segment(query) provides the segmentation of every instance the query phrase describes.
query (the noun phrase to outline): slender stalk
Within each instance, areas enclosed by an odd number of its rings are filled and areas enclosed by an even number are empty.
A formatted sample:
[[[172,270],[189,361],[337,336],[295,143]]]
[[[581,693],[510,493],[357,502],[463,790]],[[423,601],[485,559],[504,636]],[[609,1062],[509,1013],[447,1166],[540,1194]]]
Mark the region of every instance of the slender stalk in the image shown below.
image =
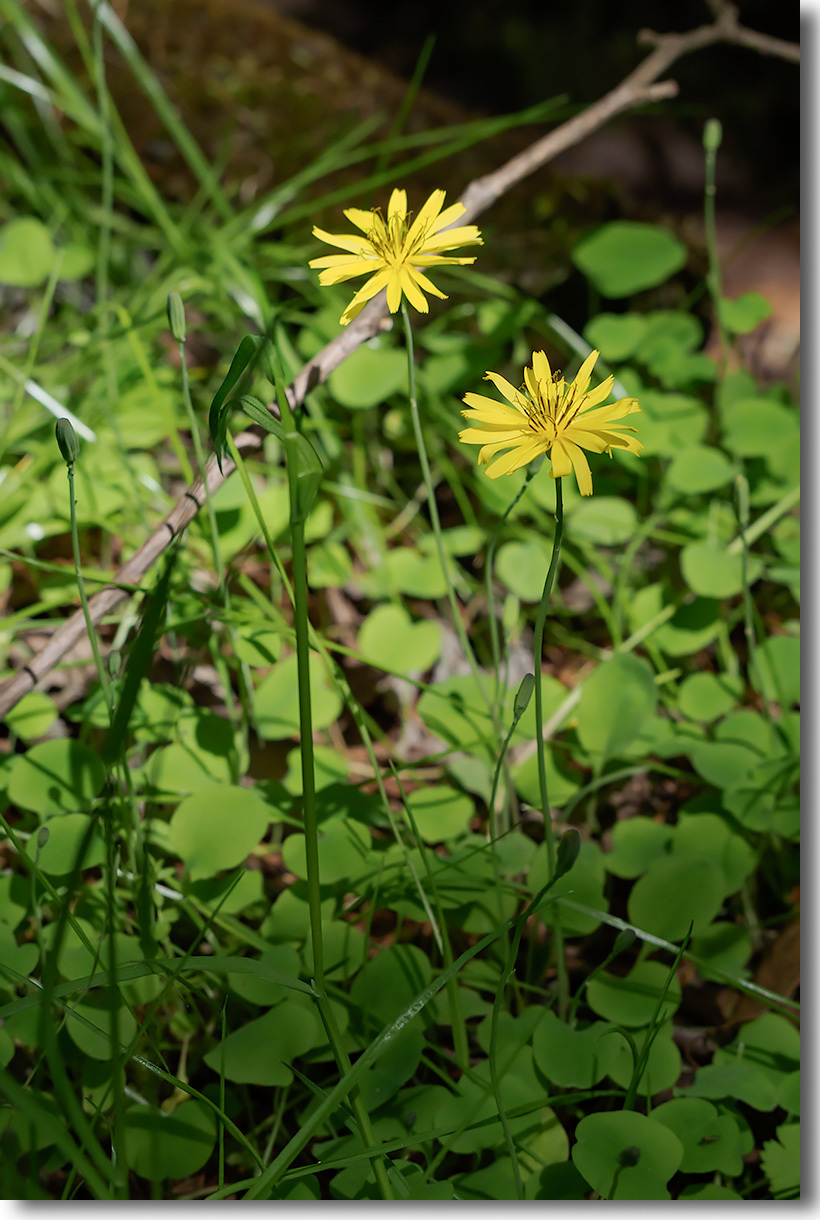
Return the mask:
[[[80,600],[100,685],[109,714],[113,717],[114,707],[113,694],[102,658],[95,628],[91,618],[82,573],[77,522],[74,480],[74,462],[66,464],[69,489],[71,535],[76,578]]]
[[[477,661],[460,614],[452,581],[448,559],[444,544],[433,482],[419,412],[416,389],[414,347],[411,323],[406,303],[403,298],[401,306],[405,335],[408,366],[408,394],[414,433],[440,565],[445,577],[447,597],[454,625],[464,653],[492,720],[496,736],[500,731],[496,711],[491,697],[487,691],[478,667]]]
[[[302,771],[302,802],[306,852],[306,865],[315,993],[340,1075],[345,1076],[350,1070],[350,1064],[327,997],[324,969],[318,841],[318,813],[316,794],[309,662],[310,650],[310,625],[308,613],[307,561],[304,526],[305,514],[299,502],[299,452],[293,418],[285,393],[278,394],[281,418],[285,433],[285,457],[290,495],[293,599],[299,702],[300,752]],[[376,1143],[369,1115],[358,1089],[351,1095],[351,1103],[365,1146],[371,1146]],[[374,1159],[374,1172],[383,1199],[392,1201],[393,1195],[384,1162]]]
[[[721,299],[721,276],[717,248],[715,208],[716,202],[716,166],[717,152],[722,140],[722,126],[718,120],[712,119],[705,124],[703,140],[705,156],[705,182],[704,215],[708,262],[707,284],[712,301],[720,345],[719,376],[721,380],[725,374],[727,365],[728,343],[726,328],[722,320]]]
[[[536,738],[540,800],[543,812],[549,877],[553,877],[556,865],[556,849],[549,802],[546,771],[546,748],[544,736],[542,674],[544,632],[549,601],[559,563],[563,531],[563,505],[562,478],[557,478],[556,485],[555,531],[552,554],[536,619],[533,647],[534,657]],[[568,984],[564,951],[563,934],[558,917],[554,915],[551,920],[554,938],[559,982],[559,1014],[565,1017],[568,1001]]]

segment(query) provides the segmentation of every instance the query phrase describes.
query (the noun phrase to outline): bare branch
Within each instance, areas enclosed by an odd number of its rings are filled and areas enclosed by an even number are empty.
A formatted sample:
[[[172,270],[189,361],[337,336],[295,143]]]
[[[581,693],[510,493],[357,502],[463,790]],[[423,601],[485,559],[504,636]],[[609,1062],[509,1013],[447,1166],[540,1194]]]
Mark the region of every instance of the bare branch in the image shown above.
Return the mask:
[[[658,34],[642,30],[639,40],[655,48],[620,85],[583,111],[539,140],[496,171],[470,183],[460,198],[467,212],[457,223],[471,222],[519,182],[619,114],[677,94],[676,82],[659,80],[669,67],[684,55],[719,42],[728,42],[799,63],[799,47],[740,26],[736,7],[725,0],[707,0],[716,17],[714,23],[682,34]],[[116,585],[137,585],[174,539],[191,522],[203,504],[203,483],[200,477],[183,494],[171,512],[116,575],[117,584],[101,590],[88,602],[92,620],[96,625],[130,594]],[[391,325],[383,292],[366,306],[356,319],[304,366],[287,391],[292,407],[298,407],[309,393],[363,343]],[[0,687],[0,716],[5,716],[34,686],[43,681],[51,670],[86,632],[82,611],[77,611],[57,629],[51,639],[17,674]],[[221,474],[214,456],[205,468],[209,487],[213,493],[235,469],[232,462],[225,460]],[[242,454],[260,446],[262,429],[252,428],[235,439]]]

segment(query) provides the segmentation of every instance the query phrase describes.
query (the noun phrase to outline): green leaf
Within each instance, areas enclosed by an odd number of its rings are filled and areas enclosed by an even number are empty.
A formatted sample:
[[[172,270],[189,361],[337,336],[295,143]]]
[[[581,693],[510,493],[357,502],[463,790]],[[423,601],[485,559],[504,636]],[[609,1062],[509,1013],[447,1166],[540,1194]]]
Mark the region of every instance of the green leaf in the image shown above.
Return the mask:
[[[351,880],[364,875],[368,870],[368,851],[372,843],[369,831],[359,823],[348,818],[333,816],[324,819],[320,824],[318,847],[320,880],[325,885],[335,884],[346,879]],[[283,859],[287,868],[300,878],[307,878],[306,848],[304,835],[298,833],[287,836],[282,848]]]
[[[415,946],[402,944],[392,946],[366,962],[353,984],[351,992],[352,999],[359,1010],[373,1026],[391,1022],[406,1006],[412,998],[428,986],[432,978],[432,967],[428,956]]]
[[[45,280],[52,270],[55,258],[55,251],[49,231],[37,218],[24,217],[10,221],[0,229],[0,283],[10,287],[29,288],[38,286]]]
[[[536,1064],[551,1083],[561,1088],[573,1087],[583,1089],[592,1088],[609,1073],[609,1066],[615,1054],[615,1037],[607,1032],[613,1027],[599,1021],[583,1030],[572,1029],[551,1010],[544,1010],[533,1037],[533,1051]]]
[[[407,802],[422,840],[426,843],[445,842],[462,834],[468,829],[470,819],[475,813],[474,803],[469,797],[453,788],[443,785],[419,787],[408,795]]]
[[[577,244],[572,253],[572,261],[590,279],[601,294],[611,298],[625,297],[662,283],[684,266],[687,260],[687,248],[667,230],[659,226],[631,221],[615,221],[606,224]]]
[[[681,1056],[672,1036],[671,1023],[666,1023],[652,1040],[646,1064],[639,1078],[637,1086],[638,1096],[654,1095],[675,1085],[681,1074]],[[631,1048],[623,1037],[614,1033],[607,1039],[613,1043],[607,1072],[613,1083],[625,1089],[629,1086],[636,1068]],[[647,1030],[634,1031],[633,1036],[640,1050]]]
[[[359,651],[364,659],[377,667],[406,674],[422,673],[431,667],[440,655],[442,643],[441,628],[437,621],[427,619],[414,623],[401,605],[381,605],[372,610],[360,627],[358,642]]]
[[[311,547],[308,556],[309,583],[312,588],[338,588],[347,584],[352,576],[352,562],[348,550],[339,542],[326,541]]]
[[[630,879],[640,876],[658,859],[663,858],[672,839],[673,829],[647,817],[637,816],[616,823],[612,829],[612,850],[603,857],[608,871],[619,877]]]
[[[687,495],[700,495],[717,489],[727,484],[734,476],[736,467],[720,450],[706,445],[696,444],[685,447],[674,456],[665,477],[669,484],[676,490]]]
[[[257,356],[265,339],[260,336],[244,336],[233,358],[228,371],[212,401],[209,413],[209,431],[221,472],[226,439],[228,417],[231,409],[230,398],[231,393],[250,364]]]
[[[578,734],[585,751],[604,760],[618,756],[622,749],[631,743],[645,721],[653,712],[657,697],[651,669],[646,662],[629,654],[616,656],[600,664],[585,681],[577,714]]]
[[[676,856],[655,861],[644,876],[637,881],[631,892],[628,904],[629,921],[643,930],[667,940],[680,941],[686,934],[691,921],[695,931],[701,931],[710,923],[722,906],[724,895],[724,876],[718,865],[708,859]]]
[[[682,1172],[701,1174],[719,1172],[737,1177],[743,1170],[739,1128],[730,1115],[720,1113],[709,1101],[697,1098],[675,1098],[652,1109],[653,1120],[661,1123],[676,1134],[685,1150],[680,1168]]]
[[[749,398],[736,401],[727,406],[723,412],[724,424],[724,443],[726,448],[741,457],[767,456],[772,450],[780,448],[791,434],[797,434],[799,426],[799,415],[796,409],[787,407],[770,398]]]
[[[648,1024],[653,1018],[669,977],[669,967],[657,962],[641,962],[634,966],[627,976],[617,976],[604,971],[590,980],[587,987],[587,1001],[594,1012],[612,1022],[630,1028],[639,1028]],[[665,1020],[671,1017],[679,1005],[681,998],[681,988],[677,979],[673,978],[666,993],[658,1020]]]
[[[407,359],[404,353],[387,345],[384,340],[376,339],[362,345],[330,374],[327,385],[331,395],[343,406],[349,409],[367,409],[381,405],[396,392],[406,390],[407,380]]]
[[[585,329],[584,335],[593,348],[598,350],[605,361],[619,362],[632,356],[638,351],[648,328],[648,323],[644,316],[634,313],[619,314],[603,313],[592,319]]]
[[[572,1151],[572,1160],[593,1189],[606,1199],[643,1200],[667,1200],[670,1196],[665,1186],[680,1166],[685,1151],[678,1137],[666,1127],[654,1120],[632,1111],[592,1114],[581,1120],[576,1129],[576,1143]],[[635,1164],[635,1149],[638,1158]]]
[[[89,817],[82,813],[70,813],[47,819],[43,824],[42,831],[48,831],[48,838],[38,853],[34,837],[29,841],[27,849],[32,858],[37,860],[38,865],[48,876],[63,876],[71,872],[75,866],[81,845],[85,842],[86,846],[82,862],[82,869],[97,867],[106,859],[105,844],[97,828],[88,839]]]
[[[641,415],[638,422],[640,439],[646,456],[654,454],[674,458],[681,450],[699,443],[703,438],[708,428],[709,418],[707,410],[698,399],[679,393],[663,393],[655,391],[644,391],[640,397]]]
[[[285,1000],[259,1018],[243,1024],[204,1055],[204,1062],[215,1072],[236,1083],[247,1083],[269,1087],[289,1085],[293,1079],[290,1063],[323,1040],[319,1020],[312,1009],[302,1004]]]
[[[188,796],[178,807],[170,820],[169,835],[170,846],[179,854],[192,878],[208,877],[239,865],[261,840],[273,816],[273,811],[253,789],[226,785],[214,785]]]
[[[680,686],[678,692],[679,708],[683,715],[692,720],[704,723],[709,723],[725,715],[735,706],[742,695],[742,681],[729,674],[718,675],[707,672],[700,672],[688,676]]]
[[[250,973],[228,974],[228,979],[232,990],[252,1004],[269,1007],[285,999],[289,993],[289,987],[272,979]],[[279,945],[264,952],[255,960],[261,969],[274,975],[279,974],[298,977],[300,970],[300,959],[297,950],[291,946]],[[225,911],[224,904],[219,910]]]
[[[496,565],[497,574],[507,587],[523,602],[538,602],[541,598],[550,560],[550,548],[540,539],[531,539],[525,542],[509,541],[502,545],[497,552]]]
[[[71,738],[61,738],[40,743],[30,748],[25,755],[17,756],[11,766],[7,790],[8,800],[22,808],[34,811],[44,818],[59,814],[89,809],[105,783],[105,768],[97,752]]]
[[[682,549],[680,559],[683,578],[693,592],[701,596],[719,599],[734,596],[743,590],[743,559],[741,554],[734,554],[725,548],[705,542],[689,543]],[[750,567],[747,576],[748,584],[752,583],[754,572]],[[755,568],[759,573],[759,564],[755,564]]]
[[[763,321],[772,314],[772,304],[759,293],[753,291],[744,293],[734,299],[723,298],[719,305],[719,317],[724,327],[736,334],[749,334]]]
[[[151,1181],[178,1180],[189,1177],[205,1164],[213,1151],[216,1139],[216,1121],[210,1107],[194,1099],[179,1105],[169,1115],[154,1105],[133,1105],[123,1113],[123,1144],[126,1163],[137,1175]]]
[[[578,503],[572,510],[569,518],[573,535],[602,546],[617,546],[625,543],[634,536],[637,526],[637,511],[629,501],[617,497],[595,496]]]
[[[769,1180],[773,1193],[779,1196],[795,1197],[799,1194],[800,1184],[800,1123],[784,1124],[777,1128],[778,1139],[766,1141],[763,1145],[761,1161],[764,1172]]]
[[[34,691],[23,696],[16,706],[7,713],[5,721],[9,729],[22,741],[29,742],[45,735],[54,723],[58,713],[54,701],[45,693]]]
[[[753,649],[753,664],[751,668],[752,683],[767,699],[785,708],[800,701],[800,638],[793,636],[779,635],[768,637],[762,645]]]
[[[253,700],[258,731],[264,740],[277,740],[297,736],[299,732],[299,705],[296,655],[289,655],[277,663],[255,690]],[[309,663],[310,686],[313,730],[325,728],[336,720],[342,709],[342,699],[323,660],[316,653],[311,653]]]

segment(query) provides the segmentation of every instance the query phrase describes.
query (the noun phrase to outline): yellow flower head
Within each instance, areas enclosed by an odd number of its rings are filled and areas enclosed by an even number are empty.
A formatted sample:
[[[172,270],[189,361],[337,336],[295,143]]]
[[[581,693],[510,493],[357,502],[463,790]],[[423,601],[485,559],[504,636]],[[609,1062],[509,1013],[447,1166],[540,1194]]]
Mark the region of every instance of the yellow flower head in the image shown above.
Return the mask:
[[[460,431],[459,438],[464,443],[482,445],[478,458],[480,464],[489,462],[500,452],[508,450],[486,470],[490,479],[512,473],[545,452],[550,452],[552,467],[551,476],[556,479],[575,471],[581,495],[591,495],[593,490],[590,469],[583,450],[612,455],[613,447],[639,454],[644,447],[631,435],[636,429],[618,421],[641,410],[635,398],[625,398],[605,406],[599,406],[610,394],[615,379],[611,376],[592,390],[588,389],[592,370],[600,354],[594,350],[583,363],[574,381],[568,386],[559,371],[553,374],[545,352],[533,352],[532,367],[524,369],[524,384],[519,391],[497,373],[489,372],[485,375],[507,400],[507,405],[474,392],[464,395],[464,401],[471,409],[461,413],[481,425]]]
[[[343,215],[365,235],[332,235],[314,226],[314,236],[347,252],[313,259],[308,266],[321,269],[319,280],[322,285],[336,284],[363,274],[371,276],[353,298],[340,319],[342,325],[347,325],[381,289],[386,288],[388,307],[393,314],[399,309],[402,295],[420,312],[429,312],[424,291],[445,300],[447,296],[435,287],[420,269],[443,264],[471,264],[476,257],[445,257],[442,251],[469,244],[483,244],[478,227],[470,225],[447,229],[467,209],[458,202],[441,211],[446,191],[435,189],[412,222],[408,216],[406,191],[394,190],[390,197],[386,222],[379,210],[346,209]]]

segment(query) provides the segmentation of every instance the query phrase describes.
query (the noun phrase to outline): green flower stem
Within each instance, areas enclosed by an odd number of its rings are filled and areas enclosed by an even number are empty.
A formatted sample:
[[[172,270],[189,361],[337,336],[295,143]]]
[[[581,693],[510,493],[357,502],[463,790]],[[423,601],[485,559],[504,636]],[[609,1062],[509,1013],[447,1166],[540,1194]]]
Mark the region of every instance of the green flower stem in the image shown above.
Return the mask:
[[[96,631],[91,618],[87,599],[81,565],[76,509],[74,479],[74,466],[71,462],[67,467],[69,490],[71,535],[76,578],[80,600],[100,685],[110,717],[113,717],[114,709],[113,695],[106,670],[101,656]]]
[[[536,738],[540,800],[544,819],[549,878],[554,875],[556,864],[556,848],[551,819],[546,772],[546,748],[544,737],[542,670],[544,632],[549,602],[559,563],[563,531],[563,504],[562,481],[560,477],[555,480],[556,489],[555,529],[552,553],[535,624],[533,649],[534,657]],[[564,951],[563,933],[556,915],[552,921],[559,982],[559,1010],[561,1017],[565,1017],[568,1001],[568,984]]]
[[[291,512],[292,581],[299,703],[300,749],[302,772],[302,802],[306,852],[307,885],[313,959],[314,985],[320,1009],[340,1075],[345,1076],[351,1067],[327,997],[324,970],[318,837],[318,813],[316,797],[311,698],[309,673],[310,629],[308,609],[307,557],[305,544],[304,513],[300,507],[298,486],[299,456],[293,418],[285,393],[278,393],[280,414],[285,434],[285,452]],[[371,1146],[376,1143],[368,1112],[357,1089],[350,1098],[365,1146]],[[389,1201],[394,1198],[383,1160],[374,1160],[374,1172],[382,1197]]]
[[[492,699],[485,688],[476,659],[460,614],[451,577],[448,557],[444,546],[434,487],[419,412],[416,389],[414,347],[411,324],[406,303],[403,298],[401,308],[404,325],[408,366],[408,389],[413,427],[440,565],[445,577],[447,597],[454,625],[463,651],[491,717],[496,736],[500,734],[498,719]]]

